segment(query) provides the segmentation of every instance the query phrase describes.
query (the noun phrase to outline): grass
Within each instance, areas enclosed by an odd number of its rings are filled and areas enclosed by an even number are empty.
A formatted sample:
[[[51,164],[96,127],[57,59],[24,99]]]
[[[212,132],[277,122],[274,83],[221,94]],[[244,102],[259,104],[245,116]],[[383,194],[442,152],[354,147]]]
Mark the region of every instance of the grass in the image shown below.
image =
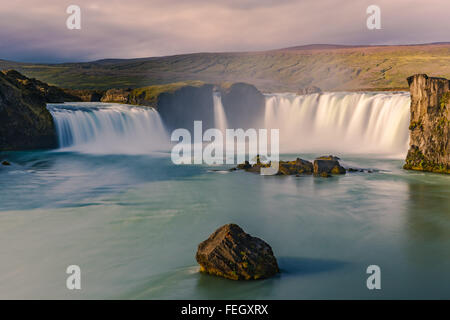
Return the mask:
[[[253,84],[263,91],[296,91],[302,87],[313,85],[329,91],[354,90],[407,89],[406,77],[419,73],[425,73],[431,76],[450,77],[450,44],[435,44],[433,45],[362,47],[302,50],[279,50],[260,52],[222,53],[201,53],[153,58],[98,61],[84,63],[40,64],[17,63],[0,60],[0,68],[14,68],[26,75],[64,88],[83,89],[135,88],[153,85],[159,85],[176,82],[199,81],[211,83],[234,82],[242,81]]]

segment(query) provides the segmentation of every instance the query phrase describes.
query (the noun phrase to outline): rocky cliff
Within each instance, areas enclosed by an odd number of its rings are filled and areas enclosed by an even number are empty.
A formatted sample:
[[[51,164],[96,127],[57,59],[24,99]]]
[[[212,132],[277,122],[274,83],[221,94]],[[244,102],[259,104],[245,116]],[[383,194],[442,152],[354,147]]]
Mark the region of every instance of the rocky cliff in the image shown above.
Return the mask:
[[[87,102],[100,102],[102,97],[105,95],[106,91],[104,90],[82,90],[68,89],[64,89],[65,92],[72,96],[73,96],[77,97],[80,101]]]
[[[53,88],[36,80],[24,77],[19,73],[15,71],[4,71],[0,73],[0,150],[16,150],[27,149],[50,148],[55,147],[57,143],[52,117],[46,108],[46,101],[58,98],[59,91]]]
[[[132,89],[108,89],[103,95],[100,99],[101,102],[105,102],[124,103],[130,103],[129,101],[129,97],[131,90]]]
[[[185,128],[192,131],[194,120],[202,120],[204,130],[215,126],[214,119],[214,108],[213,93],[215,89],[220,92],[229,127],[234,128],[259,128],[264,116],[265,97],[255,86],[244,83],[238,83],[216,86],[197,81],[190,81],[161,85],[157,85],[133,89],[110,89],[102,96],[101,101],[106,102],[125,103],[135,105],[151,106],[158,110],[167,129]]]
[[[55,86],[48,85],[48,84],[33,78],[28,78],[23,75],[15,70],[7,70],[1,72],[11,80],[19,84],[21,88],[29,90],[34,90],[41,95],[42,95],[47,103],[61,103],[67,101],[82,101],[79,97],[64,90]]]
[[[230,128],[241,128],[245,129],[252,128],[257,128],[261,127],[264,115],[265,105],[265,99],[263,94],[253,85],[245,83],[234,83],[230,85],[222,85],[220,89],[223,107],[227,117],[227,121]]]
[[[450,115],[450,81],[446,79],[429,77],[424,74],[418,74],[408,78],[408,83],[410,88],[411,100],[410,145],[406,160],[405,169],[445,173],[450,173],[450,156],[449,147],[450,133],[449,129]]]

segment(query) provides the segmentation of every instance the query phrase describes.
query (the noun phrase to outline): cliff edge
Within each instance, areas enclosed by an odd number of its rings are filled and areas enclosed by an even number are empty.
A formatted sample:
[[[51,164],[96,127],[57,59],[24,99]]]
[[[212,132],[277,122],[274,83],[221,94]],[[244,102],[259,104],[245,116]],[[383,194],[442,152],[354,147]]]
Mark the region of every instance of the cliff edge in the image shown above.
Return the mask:
[[[54,126],[53,119],[46,107],[46,98],[41,89],[36,87],[32,80],[24,77],[15,71],[2,71],[0,74],[0,150],[12,150],[35,149],[56,147],[57,143]]]
[[[449,147],[450,133],[449,129],[450,115],[450,81],[444,78],[437,78],[429,77],[424,74],[418,74],[407,78],[411,96],[411,106],[410,110],[411,114],[410,131],[410,147],[406,159],[404,169],[444,173],[450,173],[450,158]]]

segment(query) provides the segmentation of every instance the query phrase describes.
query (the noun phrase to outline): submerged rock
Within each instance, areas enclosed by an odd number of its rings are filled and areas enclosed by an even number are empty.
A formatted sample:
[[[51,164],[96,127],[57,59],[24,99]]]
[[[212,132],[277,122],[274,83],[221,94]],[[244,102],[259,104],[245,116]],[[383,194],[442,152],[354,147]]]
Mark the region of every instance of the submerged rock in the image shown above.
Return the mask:
[[[5,166],[9,166],[12,164],[6,160],[5,160],[0,163]]]
[[[341,160],[337,157],[333,156],[329,155],[331,156],[322,156],[314,160],[314,174],[324,176],[324,174],[344,174],[346,173],[346,169],[340,165],[338,160]]]
[[[219,228],[204,241],[199,244],[196,255],[196,259],[200,266],[200,271],[234,280],[247,280],[268,278],[279,272],[277,261],[270,246],[264,241],[256,237],[253,237],[245,232],[237,224],[228,224]]]

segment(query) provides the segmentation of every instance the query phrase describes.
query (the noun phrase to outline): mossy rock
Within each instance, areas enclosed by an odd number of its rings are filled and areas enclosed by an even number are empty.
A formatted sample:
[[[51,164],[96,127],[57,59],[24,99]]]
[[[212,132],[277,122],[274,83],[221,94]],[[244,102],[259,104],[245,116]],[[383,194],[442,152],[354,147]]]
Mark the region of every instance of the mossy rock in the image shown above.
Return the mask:
[[[219,228],[204,241],[199,244],[196,255],[196,259],[200,266],[200,272],[222,277],[233,280],[252,280],[268,278],[273,276],[279,272],[277,261],[270,246],[263,240],[245,233],[237,224],[228,224]]]

